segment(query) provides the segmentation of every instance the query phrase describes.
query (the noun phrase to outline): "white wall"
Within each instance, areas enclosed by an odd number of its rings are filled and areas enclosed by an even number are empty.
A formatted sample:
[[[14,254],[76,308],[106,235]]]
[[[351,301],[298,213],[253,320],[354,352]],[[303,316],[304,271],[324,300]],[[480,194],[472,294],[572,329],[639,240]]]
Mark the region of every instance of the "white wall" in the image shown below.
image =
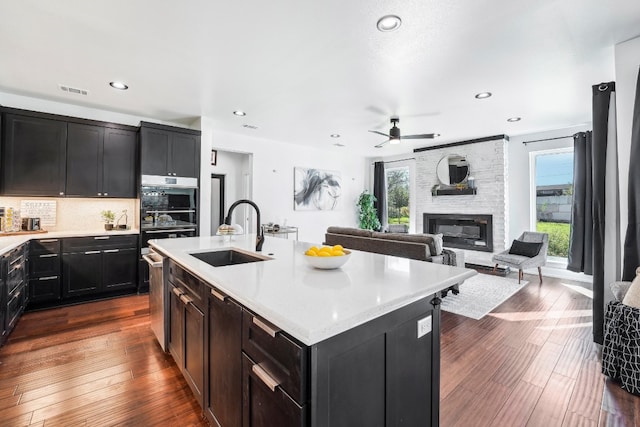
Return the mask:
[[[628,221],[628,176],[629,170],[633,112],[640,61],[640,37],[615,45],[616,104],[617,112],[618,160],[620,190],[620,220],[621,228],[620,232],[622,243],[624,243]],[[633,160],[637,162],[638,158]]]
[[[263,223],[271,222],[282,223],[286,218],[287,224],[299,227],[299,240],[322,243],[326,229],[330,225],[357,226],[357,217],[355,205],[358,196],[365,187],[366,162],[364,157],[346,155],[339,147],[332,147],[325,150],[317,150],[260,138],[213,130],[213,120],[202,118],[201,123],[203,133],[202,144],[203,159],[202,176],[209,176],[215,169],[209,164],[209,154],[211,149],[240,153],[251,153],[251,187],[252,200],[260,207]],[[340,203],[336,211],[295,211],[293,199],[294,167],[304,167],[331,170],[340,172],[342,177],[342,194]],[[201,214],[202,235],[210,233],[208,222],[210,214],[210,183],[202,182]]]

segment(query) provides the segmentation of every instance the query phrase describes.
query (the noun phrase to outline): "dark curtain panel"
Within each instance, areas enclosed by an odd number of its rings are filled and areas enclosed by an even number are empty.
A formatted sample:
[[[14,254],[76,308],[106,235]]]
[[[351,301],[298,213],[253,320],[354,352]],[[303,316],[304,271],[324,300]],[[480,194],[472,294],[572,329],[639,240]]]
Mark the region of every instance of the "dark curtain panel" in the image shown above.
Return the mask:
[[[640,190],[640,167],[637,166],[640,161],[640,74],[639,72],[636,87],[636,93],[633,116],[631,145],[630,156],[630,165],[628,179],[628,223],[624,245],[623,266],[622,280],[631,281],[636,276],[635,271],[640,264],[640,200],[638,199]]]
[[[578,133],[574,135],[574,180],[570,242],[567,269],[576,272],[583,272],[589,275],[593,274],[592,267],[592,238],[593,234],[592,203],[592,131]]]
[[[386,184],[384,162],[374,162],[374,185],[373,194],[376,199],[375,205],[377,212],[378,218],[383,229],[386,227]]]

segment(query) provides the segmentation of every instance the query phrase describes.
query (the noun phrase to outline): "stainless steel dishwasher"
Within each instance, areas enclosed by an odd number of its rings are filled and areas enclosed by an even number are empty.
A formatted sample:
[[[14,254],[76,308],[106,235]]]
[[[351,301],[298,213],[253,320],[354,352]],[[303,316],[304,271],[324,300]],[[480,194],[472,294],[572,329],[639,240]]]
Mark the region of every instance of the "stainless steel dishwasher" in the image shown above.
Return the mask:
[[[167,352],[168,325],[165,324],[165,320],[168,319],[168,297],[166,294],[166,287],[164,281],[163,270],[168,267],[168,258],[161,255],[150,248],[148,254],[143,255],[143,259],[149,264],[149,306],[150,326],[163,350]]]

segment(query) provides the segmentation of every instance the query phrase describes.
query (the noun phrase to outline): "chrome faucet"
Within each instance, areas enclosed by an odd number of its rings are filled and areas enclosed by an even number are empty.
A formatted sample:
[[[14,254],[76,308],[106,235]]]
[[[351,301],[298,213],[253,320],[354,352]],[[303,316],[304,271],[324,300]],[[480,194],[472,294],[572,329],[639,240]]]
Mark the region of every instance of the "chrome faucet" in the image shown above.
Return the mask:
[[[257,205],[253,201],[246,199],[242,199],[233,203],[230,207],[224,222],[227,225],[231,225],[231,216],[233,211],[238,205],[243,204],[248,204],[254,207],[256,212],[257,226],[256,251],[261,251],[264,241],[264,237],[260,221],[260,211]]]

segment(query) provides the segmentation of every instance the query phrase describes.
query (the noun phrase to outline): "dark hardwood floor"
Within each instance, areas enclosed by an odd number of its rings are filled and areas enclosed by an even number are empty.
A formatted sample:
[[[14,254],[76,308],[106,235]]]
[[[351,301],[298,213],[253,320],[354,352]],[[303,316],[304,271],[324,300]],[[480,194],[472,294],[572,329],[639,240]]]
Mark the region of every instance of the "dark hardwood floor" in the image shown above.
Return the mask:
[[[632,426],[640,424],[640,399],[623,391],[600,374],[600,351],[591,341],[591,299],[562,284],[571,282],[548,278],[540,286],[536,276],[524,276],[530,283],[489,315],[478,321],[449,313],[442,313],[441,426]],[[0,426],[154,426],[196,426],[207,425],[196,402],[171,357],[162,353],[149,328],[148,297],[143,295],[25,314],[7,343],[0,351]]]

